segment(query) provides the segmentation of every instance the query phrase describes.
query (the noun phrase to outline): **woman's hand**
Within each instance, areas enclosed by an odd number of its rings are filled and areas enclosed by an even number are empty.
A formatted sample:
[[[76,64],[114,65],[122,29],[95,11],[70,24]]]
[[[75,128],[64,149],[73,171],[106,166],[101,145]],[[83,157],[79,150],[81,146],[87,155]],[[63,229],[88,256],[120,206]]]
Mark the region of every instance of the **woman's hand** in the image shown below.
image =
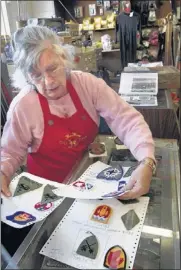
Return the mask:
[[[1,172],[1,191],[6,197],[10,197],[12,195],[9,189],[10,180],[3,174]]]
[[[147,193],[148,193],[149,190],[152,177],[152,170],[149,166],[144,164],[140,164],[132,174],[129,181],[126,186],[125,189],[125,190],[129,190],[126,193],[119,197],[121,199],[134,199],[139,197]]]

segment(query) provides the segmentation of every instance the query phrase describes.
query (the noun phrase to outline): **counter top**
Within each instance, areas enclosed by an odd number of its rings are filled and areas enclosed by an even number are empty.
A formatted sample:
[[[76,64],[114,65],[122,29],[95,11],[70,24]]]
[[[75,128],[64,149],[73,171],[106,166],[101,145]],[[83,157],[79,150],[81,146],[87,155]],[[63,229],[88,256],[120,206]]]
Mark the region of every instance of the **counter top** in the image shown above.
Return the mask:
[[[180,196],[180,179],[179,162],[177,140],[156,139],[156,154],[160,157],[155,178],[153,178],[149,194],[150,200],[140,240],[134,264],[134,269],[180,269],[180,236],[179,232],[180,208],[179,200]],[[61,205],[46,219],[34,225],[25,239],[5,269],[18,269],[48,269],[52,269],[51,259],[45,257],[39,254],[39,252],[57,225],[66,213],[72,204],[74,199],[65,198]],[[72,174],[69,182],[76,180],[87,168],[90,165],[98,159],[89,159],[87,152],[79,165]],[[113,136],[102,136],[102,135],[97,138],[106,144],[108,156],[99,158],[100,161],[108,163],[110,154],[115,147]],[[62,269],[66,267],[64,266],[56,268],[54,265],[53,269]],[[132,162],[127,161],[128,165],[132,165]]]
[[[180,128],[179,123],[173,103],[170,91],[164,90],[159,90],[158,93],[157,98],[158,102],[158,106],[134,106],[144,117],[144,118],[148,125],[152,133],[153,137],[158,138],[172,139],[176,139],[179,140],[180,136]],[[112,87],[117,93],[119,89],[119,84],[115,82],[112,86]]]

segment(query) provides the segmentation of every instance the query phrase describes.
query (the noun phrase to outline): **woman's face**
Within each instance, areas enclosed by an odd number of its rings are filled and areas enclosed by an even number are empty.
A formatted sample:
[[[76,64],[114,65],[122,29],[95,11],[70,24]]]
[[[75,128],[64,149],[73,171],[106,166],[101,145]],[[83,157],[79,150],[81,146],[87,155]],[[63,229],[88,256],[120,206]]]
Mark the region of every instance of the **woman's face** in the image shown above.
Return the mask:
[[[39,66],[36,70],[31,73],[30,72],[30,77],[33,83],[36,87],[39,92],[40,93],[48,99],[55,100],[60,98],[66,94],[67,94],[66,83],[66,71],[63,60],[60,56],[59,58],[56,53],[52,50],[50,49],[46,49],[41,55],[39,61]]]

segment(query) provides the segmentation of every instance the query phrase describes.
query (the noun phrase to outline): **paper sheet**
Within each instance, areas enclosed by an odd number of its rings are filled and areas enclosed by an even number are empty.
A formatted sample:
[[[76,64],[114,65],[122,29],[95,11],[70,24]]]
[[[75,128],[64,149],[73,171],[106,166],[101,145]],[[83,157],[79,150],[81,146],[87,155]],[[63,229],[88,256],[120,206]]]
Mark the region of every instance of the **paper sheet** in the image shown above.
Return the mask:
[[[158,103],[157,96],[143,95],[136,95],[138,96],[132,95],[121,95],[121,99],[122,98],[131,105],[136,106],[158,106]]]
[[[60,205],[64,198],[59,199],[51,204],[47,204],[44,210],[39,210],[41,209],[40,204],[44,188],[48,184],[53,185],[56,189],[59,185],[59,184],[24,172],[13,179],[10,184],[10,190],[14,195],[20,177],[25,176],[43,185],[39,188],[35,190],[26,193],[18,196],[8,198],[1,194],[1,197],[3,201],[1,205],[1,220],[5,223],[13,227],[18,228],[22,228],[33,224],[44,219],[45,218]],[[28,215],[25,214],[30,214]]]
[[[37,189],[18,196],[7,198],[2,195],[3,200],[3,204],[1,206],[1,217],[2,221],[13,227],[22,228],[28,226],[45,218],[62,202],[62,198],[58,200],[50,202],[49,197],[46,206],[42,211],[40,202],[41,202],[44,189],[47,184],[55,186],[57,188],[52,190],[52,195],[55,194],[62,197],[66,197],[84,199],[99,199],[104,197],[104,196],[108,199],[114,196],[120,195],[124,193],[119,187],[119,181],[110,181],[101,179],[97,179],[96,176],[103,170],[110,167],[110,166],[99,161],[89,167],[80,178],[74,182],[78,182],[85,183],[85,188],[81,188],[78,183],[78,186],[73,186],[76,184],[67,185],[51,181],[32,175],[28,173],[23,173],[19,175],[13,179],[10,185],[10,189],[13,195],[15,191],[20,178],[23,176],[27,177],[36,182],[43,184],[40,188]],[[127,167],[123,168],[124,174],[129,168]],[[130,178],[121,178],[121,180],[128,181]],[[109,193],[113,192],[113,194]]]
[[[126,269],[132,269],[141,233],[149,200],[149,197],[140,197],[138,203],[127,205],[123,204],[116,199],[104,200],[75,200],[68,212],[60,222],[39,253],[53,259],[77,268],[80,269],[107,269],[103,265],[105,256],[108,250],[115,245],[121,246],[125,251],[127,258]],[[87,233],[91,233],[95,235],[98,241],[98,252],[95,259],[91,259],[76,253],[81,241],[87,237]],[[107,224],[104,224],[91,220],[92,213],[94,212],[95,208],[104,204],[108,205],[112,209],[112,213]],[[131,230],[128,231],[125,227],[121,218],[124,214],[133,209],[139,218],[140,222]]]
[[[127,72],[129,73],[123,72],[121,75],[120,83],[119,94],[124,95],[135,95],[133,96],[139,95],[137,96],[144,95],[157,95],[158,91],[158,73],[140,72]]]
[[[128,63],[128,67],[140,67],[138,66],[145,67],[162,67],[163,66],[163,62],[161,60],[160,62],[146,63]]]
[[[88,168],[75,182],[84,182],[93,186],[91,189],[80,188],[78,187],[73,186],[74,183],[70,185],[63,185],[59,186],[59,188],[53,191],[56,195],[73,198],[82,199],[100,199],[112,192],[117,192],[118,190],[118,182],[120,181],[112,181],[101,179],[97,179],[96,176],[103,170],[107,168],[110,168],[111,166],[99,161],[88,167]],[[130,167],[123,167],[123,173],[124,175],[129,168]],[[122,177],[121,180],[127,182],[129,179],[129,177],[126,178]],[[112,197],[114,196],[109,196]]]

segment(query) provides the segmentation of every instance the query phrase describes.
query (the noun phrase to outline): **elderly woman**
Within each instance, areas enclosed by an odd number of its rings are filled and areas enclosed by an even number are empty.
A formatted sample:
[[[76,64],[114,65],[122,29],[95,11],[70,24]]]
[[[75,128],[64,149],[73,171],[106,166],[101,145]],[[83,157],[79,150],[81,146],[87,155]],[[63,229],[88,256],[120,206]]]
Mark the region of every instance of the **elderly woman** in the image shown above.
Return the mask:
[[[8,186],[11,178],[23,161],[27,154],[27,168],[29,173],[54,181],[63,182],[75,164],[77,160],[80,160],[90,143],[93,142],[98,132],[99,118],[101,116],[105,119],[111,129],[130,150],[140,163],[136,170],[134,171],[127,187],[130,191],[120,198],[126,199],[138,197],[147,192],[148,192],[153,169],[155,168],[154,145],[151,133],[141,114],[123,100],[101,79],[99,79],[88,73],[84,72],[71,70],[72,65],[68,55],[65,50],[61,47],[59,39],[55,33],[45,27],[35,26],[32,27],[28,26],[17,32],[14,38],[14,63],[18,71],[21,71],[21,77],[15,76],[16,81],[15,85],[22,89],[14,99],[10,106],[2,138],[1,165],[1,188],[3,193],[7,196],[11,196]]]

